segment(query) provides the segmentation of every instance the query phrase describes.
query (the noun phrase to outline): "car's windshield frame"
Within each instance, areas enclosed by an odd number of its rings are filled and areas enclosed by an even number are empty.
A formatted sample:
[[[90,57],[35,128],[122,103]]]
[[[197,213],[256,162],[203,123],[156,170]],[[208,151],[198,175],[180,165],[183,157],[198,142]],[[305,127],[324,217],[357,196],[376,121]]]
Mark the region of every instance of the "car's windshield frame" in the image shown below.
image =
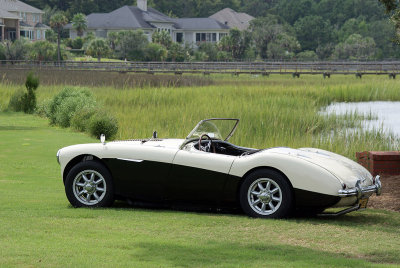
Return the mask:
[[[201,120],[189,134],[186,138],[186,141],[191,140],[195,139],[194,138],[193,136],[196,132],[203,124],[207,122],[220,120],[229,121],[236,121],[232,129],[224,140],[224,141],[228,141],[233,135],[236,130],[240,120],[239,119],[229,118],[210,118],[212,119],[207,119]],[[221,141],[223,138],[224,137],[221,137]],[[211,137],[209,138],[213,138],[215,137]],[[204,133],[207,134],[209,133]],[[215,127],[217,127],[216,125]]]

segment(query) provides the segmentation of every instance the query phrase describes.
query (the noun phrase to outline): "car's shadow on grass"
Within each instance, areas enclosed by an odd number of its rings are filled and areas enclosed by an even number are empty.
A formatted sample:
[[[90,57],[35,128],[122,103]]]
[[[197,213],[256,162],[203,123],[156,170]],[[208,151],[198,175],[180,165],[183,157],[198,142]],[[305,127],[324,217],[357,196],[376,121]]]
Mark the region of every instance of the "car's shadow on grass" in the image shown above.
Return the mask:
[[[296,213],[292,216],[284,220],[295,221],[301,223],[307,223],[315,225],[326,224],[340,226],[345,226],[363,229],[367,227],[379,226],[383,230],[391,231],[393,227],[400,226],[400,213],[398,217],[393,217],[393,212],[382,210],[368,209],[364,211],[358,211],[336,217],[332,216],[304,215]],[[154,212],[158,211],[169,212],[178,212],[199,214],[220,215],[246,218],[248,216],[239,208],[226,208],[204,207],[199,207],[179,205],[163,205],[155,204],[135,203],[118,201],[109,209],[120,210],[135,210],[150,211]]]
[[[192,206],[176,204],[172,205],[155,204],[135,202],[136,203],[121,201],[116,201],[110,209],[125,210],[141,210],[145,211],[146,210],[150,211],[177,212],[193,213],[204,214],[227,215],[235,216],[240,215],[245,216],[241,209],[235,208],[228,208],[206,207]]]

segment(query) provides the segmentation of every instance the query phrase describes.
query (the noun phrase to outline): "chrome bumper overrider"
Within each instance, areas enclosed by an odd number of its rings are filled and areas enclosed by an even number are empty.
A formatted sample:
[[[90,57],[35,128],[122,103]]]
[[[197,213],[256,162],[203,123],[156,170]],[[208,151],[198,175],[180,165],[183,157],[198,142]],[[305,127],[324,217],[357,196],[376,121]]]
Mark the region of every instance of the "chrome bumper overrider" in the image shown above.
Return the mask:
[[[358,180],[354,188],[346,190],[339,190],[338,194],[340,197],[344,197],[355,196],[359,199],[363,197],[366,194],[371,194],[375,193],[379,196],[381,193],[382,184],[381,186],[380,176],[379,175],[374,178],[374,184],[366,187],[361,187],[361,180]]]
[[[356,201],[357,200],[355,205],[349,208],[339,211],[335,213],[322,213],[318,215],[321,216],[338,216],[349,213],[350,212],[356,211],[361,209],[360,200],[364,198],[369,198],[374,192],[377,196],[381,195],[381,191],[382,185],[380,180],[380,176],[378,175],[373,180],[374,184],[366,187],[361,187],[361,180],[358,180],[354,188],[353,188],[346,190],[339,190],[338,193],[339,197],[356,197]]]

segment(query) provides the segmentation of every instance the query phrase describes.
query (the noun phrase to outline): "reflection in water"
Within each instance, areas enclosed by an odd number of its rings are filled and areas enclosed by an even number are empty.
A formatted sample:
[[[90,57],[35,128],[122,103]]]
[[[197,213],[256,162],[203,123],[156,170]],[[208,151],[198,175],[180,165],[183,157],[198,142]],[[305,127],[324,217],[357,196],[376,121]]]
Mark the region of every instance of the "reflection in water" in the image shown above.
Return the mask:
[[[381,129],[387,134],[391,133],[400,138],[400,102],[385,102],[381,101],[379,102],[369,102],[347,103],[334,103],[325,108],[325,111],[322,113],[330,114],[343,115],[351,113],[356,113],[359,115],[361,115],[370,120],[364,120],[362,125],[365,130],[374,130]]]

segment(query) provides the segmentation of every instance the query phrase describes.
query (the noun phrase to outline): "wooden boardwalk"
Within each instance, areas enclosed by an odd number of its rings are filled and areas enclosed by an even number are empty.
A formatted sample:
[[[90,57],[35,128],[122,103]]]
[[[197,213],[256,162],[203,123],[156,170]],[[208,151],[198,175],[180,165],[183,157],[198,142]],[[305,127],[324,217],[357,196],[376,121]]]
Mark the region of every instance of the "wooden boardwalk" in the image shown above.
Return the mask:
[[[359,78],[365,75],[386,75],[390,78],[395,79],[400,73],[400,61],[346,62],[185,62],[181,63],[171,62],[95,62],[74,61],[54,62],[18,61],[0,61],[0,71],[3,69],[28,69],[51,70],[77,70],[108,71],[125,73],[132,72],[137,73],[158,74],[173,74],[177,75],[190,74],[201,74],[205,75],[218,74],[226,74],[239,75],[243,74],[260,75],[266,76],[274,74],[290,74],[294,77],[299,77],[304,74],[313,75],[323,75],[324,78],[329,78],[333,75],[337,74],[344,75],[354,75]]]

